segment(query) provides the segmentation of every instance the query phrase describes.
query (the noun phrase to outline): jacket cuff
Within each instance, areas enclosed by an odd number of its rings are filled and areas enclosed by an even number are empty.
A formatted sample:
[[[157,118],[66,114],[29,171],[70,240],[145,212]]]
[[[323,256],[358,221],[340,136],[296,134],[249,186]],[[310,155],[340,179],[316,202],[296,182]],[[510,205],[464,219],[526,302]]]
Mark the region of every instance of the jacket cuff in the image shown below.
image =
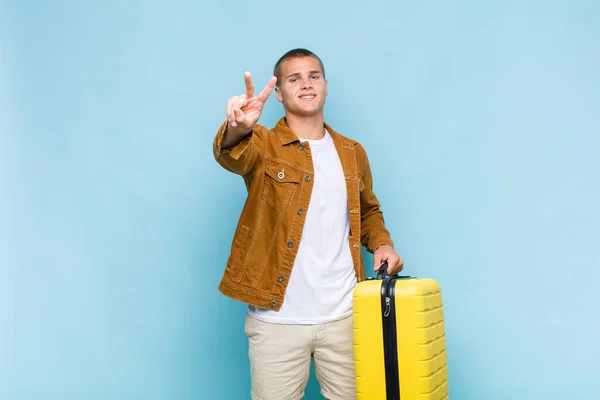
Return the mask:
[[[394,244],[391,238],[382,237],[378,237],[376,241],[372,241],[376,244],[374,246],[367,250],[373,254],[377,251],[377,249],[383,245],[387,245],[391,247],[392,249],[394,248]]]
[[[228,126],[228,121],[225,121],[220,127],[214,140],[213,147],[213,151],[216,159],[220,159],[221,155],[225,154],[234,159],[238,160],[250,144],[251,134],[252,136],[252,130],[238,143],[230,148],[223,148],[222,145]]]

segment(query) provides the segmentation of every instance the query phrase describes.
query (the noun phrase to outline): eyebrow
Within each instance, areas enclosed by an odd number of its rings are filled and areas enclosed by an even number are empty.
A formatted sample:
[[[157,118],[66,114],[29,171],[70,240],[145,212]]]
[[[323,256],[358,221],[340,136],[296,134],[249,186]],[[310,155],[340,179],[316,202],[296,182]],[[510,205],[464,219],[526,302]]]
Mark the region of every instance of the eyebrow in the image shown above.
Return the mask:
[[[286,79],[291,77],[294,76],[298,76],[302,74],[299,72],[295,72],[297,73],[293,73],[287,76]],[[308,72],[310,73],[308,74],[317,74],[315,73],[321,74],[322,72],[318,70],[313,70]]]

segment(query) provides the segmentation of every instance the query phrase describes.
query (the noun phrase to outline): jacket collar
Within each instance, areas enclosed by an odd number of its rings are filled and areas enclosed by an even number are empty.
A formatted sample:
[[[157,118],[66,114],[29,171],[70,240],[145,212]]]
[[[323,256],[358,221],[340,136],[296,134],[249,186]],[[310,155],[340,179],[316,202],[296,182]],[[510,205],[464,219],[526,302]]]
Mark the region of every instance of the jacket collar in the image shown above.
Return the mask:
[[[277,123],[274,130],[278,136],[283,146],[300,140],[297,136],[287,124],[285,117],[282,117]],[[346,138],[338,133],[334,130],[326,123],[324,123],[324,126],[336,142],[342,142],[350,144],[354,144],[354,141],[350,141]]]
[[[297,136],[287,124],[285,117],[281,117],[277,123],[274,130],[278,136],[283,146],[294,142],[299,140]]]

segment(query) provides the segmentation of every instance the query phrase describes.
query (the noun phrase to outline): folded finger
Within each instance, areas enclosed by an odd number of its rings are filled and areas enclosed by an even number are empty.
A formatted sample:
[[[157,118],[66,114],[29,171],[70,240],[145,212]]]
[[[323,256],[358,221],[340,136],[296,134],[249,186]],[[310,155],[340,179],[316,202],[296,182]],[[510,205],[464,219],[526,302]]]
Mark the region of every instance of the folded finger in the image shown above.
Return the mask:
[[[232,98],[228,104],[228,118],[230,122],[232,122],[236,119],[235,118],[233,110],[235,108],[236,104],[235,98]]]
[[[246,116],[241,109],[237,108],[234,108],[234,118],[237,124],[246,122]]]
[[[239,121],[236,115],[237,106],[235,104],[232,106],[231,117],[231,124],[234,128],[235,127],[237,126]]]
[[[245,116],[244,114],[239,107],[234,107],[233,112],[235,120],[238,122],[242,121],[242,120]]]

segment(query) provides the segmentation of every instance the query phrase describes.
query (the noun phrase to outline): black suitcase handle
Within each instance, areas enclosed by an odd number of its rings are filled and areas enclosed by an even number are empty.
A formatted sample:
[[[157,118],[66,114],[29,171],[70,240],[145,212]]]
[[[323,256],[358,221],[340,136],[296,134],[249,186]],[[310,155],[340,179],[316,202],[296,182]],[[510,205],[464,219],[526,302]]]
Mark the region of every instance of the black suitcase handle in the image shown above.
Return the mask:
[[[378,279],[382,279],[386,276],[386,272],[388,267],[388,263],[386,262],[384,262],[380,267],[380,269],[378,270],[376,278]]]
[[[388,266],[388,262],[384,262],[380,267],[377,273],[376,279],[384,279],[386,275],[386,273]],[[389,277],[402,278],[411,278],[411,276],[400,276],[397,274],[391,276]]]

